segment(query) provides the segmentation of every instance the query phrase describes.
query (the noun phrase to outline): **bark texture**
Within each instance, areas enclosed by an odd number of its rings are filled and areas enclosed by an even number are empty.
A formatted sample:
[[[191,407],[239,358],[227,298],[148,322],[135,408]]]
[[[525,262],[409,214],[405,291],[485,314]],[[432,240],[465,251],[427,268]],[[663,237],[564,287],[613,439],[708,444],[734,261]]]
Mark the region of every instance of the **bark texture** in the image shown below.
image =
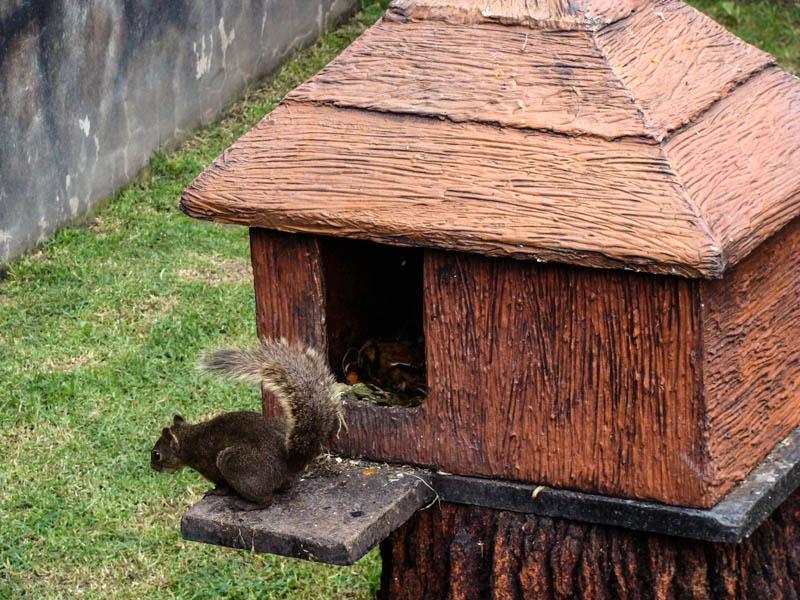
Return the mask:
[[[184,193],[182,208],[194,216],[264,228],[366,239],[383,243],[467,250],[476,253],[577,263],[592,266],[625,266],[695,275],[719,271],[718,245],[681,191],[680,181],[659,146],[638,138],[625,138],[612,143],[595,136],[567,136],[531,133],[514,128],[496,128],[472,122],[458,123],[420,117],[288,102],[276,109],[221,156]]]
[[[768,54],[736,38],[725,28],[679,0],[646,3],[631,16],[599,31],[555,31],[487,24],[480,26],[431,20],[398,23],[384,20],[368,31],[321,72],[289,95],[291,99],[390,112],[430,115],[456,121],[476,121],[526,129],[542,129],[570,134],[594,134],[610,140],[629,134],[659,139],[691,120],[752,75],[775,61]],[[702,54],[703,61],[691,61],[686,58]]]
[[[713,20],[679,0],[662,0],[647,3],[628,18],[600,30],[596,35],[597,44],[607,58],[609,66],[636,100],[635,104],[642,112],[653,137],[663,140],[671,132],[695,119],[718,100],[727,96],[738,86],[775,61],[770,55],[742,41]],[[754,102],[758,92],[750,88],[744,96]]]
[[[368,405],[353,406],[348,413],[348,433],[336,443],[342,452],[382,460],[434,465],[448,472],[546,483],[555,487],[587,490],[688,505],[709,502],[701,473],[706,462],[702,440],[703,407],[700,395],[699,307],[694,303],[695,283],[690,280],[522,263],[443,253],[428,253],[425,264],[425,334],[429,395],[418,410],[387,413]]]
[[[300,236],[251,230],[251,257],[253,268],[256,305],[257,333],[260,338],[286,338],[291,341],[324,348],[327,344],[325,322],[325,310],[323,272],[318,240],[310,236]]]
[[[641,111],[631,102],[630,93],[611,69],[590,32],[578,31],[568,33],[525,29],[501,26],[472,27],[435,21],[423,21],[405,24],[382,21],[364,34],[327,67],[287,96],[292,100],[324,103],[382,111],[445,117],[455,122],[480,121],[523,129],[545,129],[574,134],[589,133],[610,139],[624,135],[646,136],[647,131]],[[476,42],[465,46],[465,38]]]
[[[335,449],[346,456],[437,467],[454,474],[495,477],[694,507],[711,507],[800,423],[800,305],[800,225],[799,221],[785,228],[718,282],[699,282],[682,278],[527,263],[460,254],[424,251],[420,297],[409,298],[374,276],[404,253],[345,240],[330,241],[253,229],[253,254],[259,336],[282,336],[327,350],[335,358],[353,341],[378,332],[377,323],[408,318],[423,325],[429,395],[419,408],[407,409],[354,401],[347,404],[348,429],[335,441]],[[374,313],[362,306],[358,297],[375,293],[371,286],[390,292]],[[264,410],[276,410],[268,396]]]
[[[735,265],[769,237],[796,218],[800,207],[800,79],[774,68],[768,68],[738,88],[729,96],[716,103],[691,126],[675,133],[663,146],[676,171],[680,173],[686,192],[721,245],[726,265]]]
[[[715,544],[635,532],[616,528],[452,504],[420,512],[382,544],[383,570],[381,596],[383,600],[529,599],[544,600],[795,600],[800,597],[800,493],[796,493],[747,540],[737,545]]]

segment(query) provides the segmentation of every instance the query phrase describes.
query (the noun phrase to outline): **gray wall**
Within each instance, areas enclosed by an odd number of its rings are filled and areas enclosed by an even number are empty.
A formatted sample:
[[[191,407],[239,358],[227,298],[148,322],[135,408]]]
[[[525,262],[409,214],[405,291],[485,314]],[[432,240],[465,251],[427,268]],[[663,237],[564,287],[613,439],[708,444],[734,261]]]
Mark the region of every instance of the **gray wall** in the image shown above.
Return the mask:
[[[287,58],[291,51],[312,41],[332,21],[353,10],[357,0],[39,0],[0,0],[0,263],[34,245],[63,224],[74,219],[110,195],[136,174],[156,148],[179,138],[198,123],[213,118],[247,83],[266,75]]]

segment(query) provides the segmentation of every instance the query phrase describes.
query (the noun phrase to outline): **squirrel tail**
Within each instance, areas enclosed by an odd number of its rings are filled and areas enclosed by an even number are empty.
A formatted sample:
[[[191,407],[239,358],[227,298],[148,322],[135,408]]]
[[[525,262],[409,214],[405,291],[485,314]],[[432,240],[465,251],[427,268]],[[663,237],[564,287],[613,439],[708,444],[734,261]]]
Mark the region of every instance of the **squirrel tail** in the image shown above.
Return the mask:
[[[290,458],[303,462],[312,460],[320,453],[323,444],[344,424],[342,403],[334,378],[324,358],[315,349],[290,346],[284,339],[262,341],[256,349],[249,351],[225,349],[208,352],[201,357],[200,366],[202,370],[249,382],[260,383],[276,397],[284,412],[287,425],[287,450]]]

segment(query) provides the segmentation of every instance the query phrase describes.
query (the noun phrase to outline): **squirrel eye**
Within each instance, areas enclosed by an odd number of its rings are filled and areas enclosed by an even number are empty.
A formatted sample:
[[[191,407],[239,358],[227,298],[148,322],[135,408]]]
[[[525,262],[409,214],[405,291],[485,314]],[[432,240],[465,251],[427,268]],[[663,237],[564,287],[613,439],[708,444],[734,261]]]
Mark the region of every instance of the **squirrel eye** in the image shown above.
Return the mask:
[[[156,462],[160,460],[161,456],[159,451],[155,450],[154,449],[151,453],[151,459]]]

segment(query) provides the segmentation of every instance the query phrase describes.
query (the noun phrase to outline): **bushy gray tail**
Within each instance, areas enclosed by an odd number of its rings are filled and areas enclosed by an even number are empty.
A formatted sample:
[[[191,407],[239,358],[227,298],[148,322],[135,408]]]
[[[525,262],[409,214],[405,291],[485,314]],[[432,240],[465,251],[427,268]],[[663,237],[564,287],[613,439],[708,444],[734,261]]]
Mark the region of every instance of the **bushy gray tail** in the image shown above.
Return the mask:
[[[222,349],[203,354],[200,364],[202,370],[249,382],[260,383],[276,397],[284,412],[287,424],[287,448],[290,458],[307,462],[318,455],[322,446],[343,422],[343,410],[339,395],[335,390],[335,380],[323,356],[312,348],[290,346],[285,340],[265,340],[256,349],[249,351]]]

